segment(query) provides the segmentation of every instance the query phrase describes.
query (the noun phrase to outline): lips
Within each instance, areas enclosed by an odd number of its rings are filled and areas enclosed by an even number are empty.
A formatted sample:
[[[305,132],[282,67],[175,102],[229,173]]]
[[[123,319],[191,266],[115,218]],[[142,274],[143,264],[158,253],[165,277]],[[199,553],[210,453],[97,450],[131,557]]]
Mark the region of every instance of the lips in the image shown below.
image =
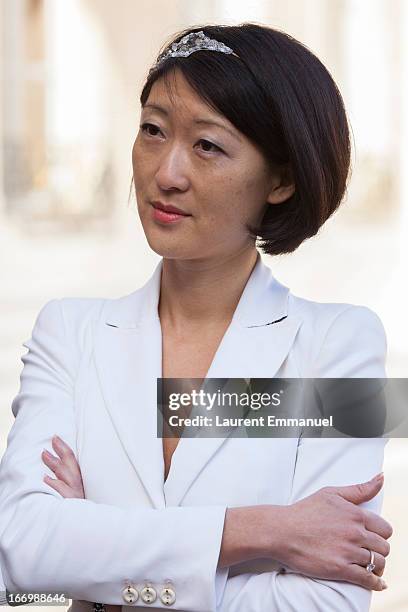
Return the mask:
[[[167,225],[172,225],[185,222],[183,221],[192,216],[181,209],[172,205],[165,205],[164,203],[157,201],[151,202],[152,206],[152,217],[155,222],[162,226]]]
[[[163,211],[170,214],[174,214],[186,216],[191,216],[190,214],[179,208],[169,204],[165,204],[159,201],[152,201],[152,206],[156,209]]]

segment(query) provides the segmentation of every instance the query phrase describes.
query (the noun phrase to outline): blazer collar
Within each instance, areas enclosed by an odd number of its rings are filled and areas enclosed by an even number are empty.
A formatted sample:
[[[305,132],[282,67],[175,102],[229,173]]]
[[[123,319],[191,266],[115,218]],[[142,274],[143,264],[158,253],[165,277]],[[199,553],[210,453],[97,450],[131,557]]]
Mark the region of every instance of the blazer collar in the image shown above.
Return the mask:
[[[246,327],[253,327],[271,324],[287,316],[289,289],[275,279],[269,267],[263,262],[259,252],[257,261],[246,284],[233,316],[231,324]],[[158,306],[160,294],[160,286],[163,263],[162,258],[158,263],[151,277],[141,288],[130,294],[112,301],[106,316],[105,322],[109,325],[120,328],[137,328],[149,320],[158,319]]]
[[[162,332],[157,308],[159,297],[162,262],[160,261],[148,282],[140,289],[126,296],[105,302],[108,308],[98,327],[95,337],[95,362],[105,403],[118,437],[129,460],[138,474],[153,507],[161,508],[167,505],[179,505],[189,489],[206,465],[228,438],[181,438],[173,455],[170,472],[165,482],[162,440],[157,434],[157,378],[162,377]],[[289,289],[274,279],[269,269],[258,255],[258,260],[244,289],[231,322],[216,352],[206,377],[223,379],[234,378],[274,378],[287,356],[302,322],[300,318],[288,313]]]

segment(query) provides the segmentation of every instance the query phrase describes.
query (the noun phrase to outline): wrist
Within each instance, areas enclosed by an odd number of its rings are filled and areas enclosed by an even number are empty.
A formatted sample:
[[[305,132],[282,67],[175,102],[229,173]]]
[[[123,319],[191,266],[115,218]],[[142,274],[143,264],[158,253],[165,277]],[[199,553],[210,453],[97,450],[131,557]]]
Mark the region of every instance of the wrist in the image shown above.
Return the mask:
[[[259,507],[259,533],[255,545],[258,550],[258,557],[271,558],[284,564],[287,559],[287,553],[289,549],[291,540],[290,506],[282,505],[263,505]]]
[[[258,506],[250,506],[246,507],[237,507],[227,508],[225,518],[219,561],[218,565],[220,568],[229,566],[252,559],[258,556],[258,548],[260,540],[260,529],[259,524],[260,512]]]
[[[272,558],[283,563],[285,546],[287,542],[289,533],[288,524],[288,506],[262,505],[255,506],[232,508],[227,508],[219,564],[219,568],[258,558]]]

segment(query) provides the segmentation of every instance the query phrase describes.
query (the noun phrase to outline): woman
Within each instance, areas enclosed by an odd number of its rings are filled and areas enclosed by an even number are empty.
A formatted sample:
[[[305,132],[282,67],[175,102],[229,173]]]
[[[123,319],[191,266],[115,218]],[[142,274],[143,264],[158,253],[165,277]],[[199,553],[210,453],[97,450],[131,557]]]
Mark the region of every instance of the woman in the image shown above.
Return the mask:
[[[392,528],[380,515],[381,498],[384,439],[243,438],[157,438],[157,378],[383,377],[386,348],[384,330],[377,316],[365,306],[312,302],[295,296],[274,278],[257,251],[256,238],[265,254],[290,253],[315,233],[340,204],[345,191],[350,159],[349,131],[341,97],[327,70],[309,50],[285,33],[252,23],[238,26],[209,26],[182,31],[165,49],[150,72],[141,95],[141,125],[133,149],[133,175],[140,218],[149,246],[162,257],[152,277],[143,288],[119,299],[65,299],[48,302],[38,316],[24,361],[20,389],[12,407],[16,418],[1,465],[0,548],[7,589],[64,591],[74,599],[73,608],[92,608],[92,602],[155,609],[166,607],[192,612],[225,611],[368,611],[372,590],[380,590]],[[44,479],[41,458],[50,471]]]

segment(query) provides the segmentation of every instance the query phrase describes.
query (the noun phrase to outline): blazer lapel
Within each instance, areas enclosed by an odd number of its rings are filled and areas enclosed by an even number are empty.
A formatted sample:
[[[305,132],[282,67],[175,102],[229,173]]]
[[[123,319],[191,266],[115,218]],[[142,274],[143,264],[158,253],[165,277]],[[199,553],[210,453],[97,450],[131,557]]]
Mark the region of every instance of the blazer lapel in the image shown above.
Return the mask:
[[[273,378],[285,359],[293,343],[302,322],[300,318],[288,314],[288,305],[289,289],[274,279],[270,270],[258,255],[258,260],[241,296],[230,325],[221,342],[205,378]],[[167,505],[179,505],[193,482],[228,438],[215,438],[201,437],[181,438],[172,458],[171,468],[164,486]]]
[[[157,438],[157,394],[156,379],[162,375],[161,362],[161,329],[157,309],[156,298],[159,294],[161,270],[160,262],[152,277],[139,291],[109,303],[110,308],[98,330],[95,341],[95,362],[99,377],[100,384],[112,422],[118,437],[130,461],[136,470],[154,507],[161,508],[165,506],[163,486],[164,472],[164,464],[161,438]]]
[[[225,443],[227,438],[181,438],[172,458],[171,468],[165,483],[162,439],[157,437],[157,379],[162,373],[162,339],[157,307],[160,293],[161,260],[151,278],[140,290],[122,298],[109,302],[110,308],[98,331],[95,347],[95,359],[106,404],[118,436],[129,458],[139,475],[154,507],[179,505],[193,482],[217,450]],[[258,260],[245,287],[230,324],[219,346],[206,377],[211,378],[271,378],[275,376],[290,350],[302,321],[293,315],[288,316],[288,288],[278,282],[258,255]]]

